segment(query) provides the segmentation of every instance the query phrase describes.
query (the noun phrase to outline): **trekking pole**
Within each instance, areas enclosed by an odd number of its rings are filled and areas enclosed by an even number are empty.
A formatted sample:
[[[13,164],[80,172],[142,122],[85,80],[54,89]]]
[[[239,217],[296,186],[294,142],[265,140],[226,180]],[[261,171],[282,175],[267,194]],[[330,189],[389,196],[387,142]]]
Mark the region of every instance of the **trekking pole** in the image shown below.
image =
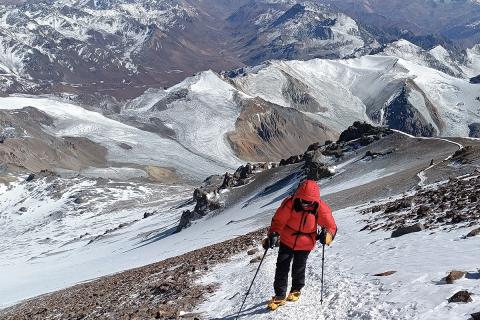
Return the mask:
[[[247,298],[252,287],[256,277],[258,273],[266,255],[269,248],[267,248],[264,253],[261,259],[258,267],[251,283],[248,289],[244,299],[235,319],[235,320],[238,319],[239,316],[242,310]]]
[[[323,304],[323,296],[324,278],[324,270],[325,252],[325,244],[323,244],[322,249],[322,263],[321,280],[321,304]]]

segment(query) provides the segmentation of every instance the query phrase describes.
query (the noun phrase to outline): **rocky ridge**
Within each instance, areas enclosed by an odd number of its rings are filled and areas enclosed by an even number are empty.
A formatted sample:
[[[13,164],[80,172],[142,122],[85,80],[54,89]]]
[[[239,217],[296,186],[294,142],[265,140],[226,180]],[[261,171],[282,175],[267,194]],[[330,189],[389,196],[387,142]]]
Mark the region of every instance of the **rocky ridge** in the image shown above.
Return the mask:
[[[192,200],[195,204],[194,210],[187,210],[183,212],[179,223],[176,229],[176,233],[191,225],[192,221],[200,219],[204,217],[211,212],[222,209],[229,195],[229,189],[239,187],[245,186],[255,178],[258,173],[278,167],[296,164],[303,163],[302,172],[305,178],[316,180],[320,180],[331,176],[335,174],[335,169],[331,166],[332,160],[340,158],[345,154],[367,145],[384,137],[394,132],[384,127],[376,127],[364,122],[356,122],[341,134],[339,140],[335,143],[328,140],[322,146],[319,142],[311,144],[303,154],[292,156],[279,162],[252,163],[248,163],[239,167],[233,174],[227,172],[222,176],[217,175],[207,178],[199,188],[195,189]]]

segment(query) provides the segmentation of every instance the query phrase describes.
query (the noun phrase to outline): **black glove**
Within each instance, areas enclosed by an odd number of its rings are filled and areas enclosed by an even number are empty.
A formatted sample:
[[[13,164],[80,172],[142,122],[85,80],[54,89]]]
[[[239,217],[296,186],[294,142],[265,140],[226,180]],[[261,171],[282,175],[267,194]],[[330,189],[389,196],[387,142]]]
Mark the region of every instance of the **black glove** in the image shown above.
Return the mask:
[[[334,236],[322,228],[321,232],[318,234],[317,235],[317,240],[323,245],[330,245],[332,242],[334,238]]]
[[[278,233],[274,232],[270,234],[269,234],[267,238],[265,238],[262,242],[262,246],[266,251],[268,248],[272,249],[276,246],[278,245],[279,237]]]

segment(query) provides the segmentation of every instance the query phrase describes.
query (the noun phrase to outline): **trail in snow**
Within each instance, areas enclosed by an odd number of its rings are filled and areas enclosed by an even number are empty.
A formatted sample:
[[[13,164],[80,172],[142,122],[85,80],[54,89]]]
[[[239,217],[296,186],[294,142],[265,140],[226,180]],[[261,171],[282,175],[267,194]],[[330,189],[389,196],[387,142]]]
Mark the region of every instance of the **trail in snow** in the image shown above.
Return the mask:
[[[387,233],[382,231],[371,233],[357,231],[363,226],[363,221],[357,221],[357,209],[348,208],[334,213],[339,227],[339,232],[333,245],[326,249],[324,304],[320,305],[321,252],[320,247],[312,252],[308,261],[306,275],[306,284],[299,302],[289,303],[273,312],[266,310],[266,302],[273,294],[273,283],[277,253],[276,249],[269,252],[262,266],[239,319],[329,319],[333,320],[348,319],[376,320],[395,319],[411,320],[415,319],[434,320],[468,319],[469,314],[475,312],[479,302],[480,286],[478,279],[464,278],[454,285],[445,285],[441,280],[450,270],[463,270],[475,273],[478,267],[478,260],[475,254],[480,244],[480,238],[461,239],[464,230],[434,233],[420,232],[393,239]],[[220,283],[220,289],[195,311],[203,313],[210,319],[234,320],[258,264],[249,264],[251,257],[243,253],[232,258],[230,262],[218,266],[202,279],[201,283]],[[473,304],[448,304],[447,299],[461,289],[474,293]],[[374,274],[391,270],[398,272],[388,277],[375,277]]]
[[[425,186],[425,182],[428,178],[426,175],[426,171],[427,171],[440,164],[449,160],[453,157],[454,153],[450,155],[442,161],[433,164],[418,173],[417,176],[420,180],[418,184],[418,185],[422,187]],[[459,150],[464,148],[464,145],[461,144],[444,138],[430,138],[432,139],[439,140],[451,143],[457,145],[459,148]]]
[[[454,153],[448,156],[448,157],[441,161],[433,164],[424,169],[417,174],[417,178],[418,177],[420,181],[419,180],[418,186],[422,186],[421,187],[425,186],[425,181],[429,178],[426,176],[426,172],[436,166],[451,159],[453,157]],[[396,132],[407,136],[411,138],[414,138],[426,140],[438,140],[447,142],[453,144],[457,145],[459,148],[458,150],[463,149],[464,147],[465,146],[457,142],[446,139],[447,138],[416,137],[407,133],[398,130],[392,129],[392,130]]]

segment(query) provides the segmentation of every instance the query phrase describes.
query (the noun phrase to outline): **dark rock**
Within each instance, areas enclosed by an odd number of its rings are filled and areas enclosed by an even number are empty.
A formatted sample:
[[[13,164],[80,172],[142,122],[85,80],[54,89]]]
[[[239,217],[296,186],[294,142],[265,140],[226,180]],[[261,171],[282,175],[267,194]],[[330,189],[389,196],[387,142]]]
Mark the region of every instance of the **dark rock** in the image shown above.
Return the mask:
[[[77,196],[77,198],[76,196],[73,202],[76,204],[81,204],[86,202],[85,198],[81,196]]]
[[[480,138],[480,123],[473,123],[469,125],[469,136],[472,137],[476,138]]]
[[[327,177],[332,176],[333,174],[325,163],[328,160],[324,156],[319,150],[315,150],[317,151],[312,151],[306,152],[304,156],[305,162],[305,172],[307,179],[318,180]]]
[[[472,237],[480,235],[480,228],[477,228],[472,230],[465,236],[468,237]]]
[[[393,132],[387,128],[381,127],[376,127],[369,124],[365,122],[356,121],[349,128],[342,132],[338,141],[341,142],[346,142],[362,138],[369,136],[383,134],[389,134]],[[369,140],[371,139],[365,138]]]
[[[296,155],[292,156],[287,159],[282,159],[279,164],[279,166],[283,166],[288,165],[295,164],[300,162],[303,161],[303,155]]]
[[[209,199],[207,194],[205,193],[198,199],[195,207],[194,210],[196,212],[203,216],[209,211],[214,210],[221,208],[221,206],[219,202],[213,201]]]
[[[398,130],[417,136],[433,136],[437,134],[437,131],[410,102],[408,98],[410,89],[405,85],[400,94],[392,101],[384,107],[384,122],[389,128]]]
[[[343,147],[342,149],[341,145],[335,143],[331,143],[333,144],[328,145],[326,149],[323,151],[322,152],[323,155],[328,156],[334,156],[337,158],[339,158],[343,156],[344,152]]]
[[[431,211],[430,207],[429,207],[425,205],[420,205],[417,210],[416,212],[418,217],[424,217]]]
[[[460,223],[466,221],[466,217],[461,214],[457,214],[451,219],[451,223],[454,224]]]
[[[307,152],[309,151],[313,151],[318,150],[321,146],[319,142],[315,142],[317,143],[314,143],[308,146],[307,151]]]
[[[19,210],[19,212],[23,212],[21,213],[27,212],[27,208],[25,207],[21,207]]]
[[[465,290],[455,293],[452,297],[451,296],[448,300],[449,303],[465,303],[472,302],[471,293]]]
[[[362,136],[361,138],[360,136],[359,142],[361,146],[365,146],[370,144],[374,142],[376,139],[372,136]]]
[[[410,208],[412,203],[411,202],[410,200],[400,200],[396,201],[387,207],[384,212],[387,213],[396,212],[403,209]]]
[[[145,212],[143,216],[143,219],[145,219],[156,214],[158,212],[154,210],[154,211],[149,212]]]
[[[424,225],[420,223],[418,223],[413,225],[405,227],[401,227],[392,232],[392,233],[391,237],[393,238],[402,236],[407,234],[421,231],[425,229]]]
[[[33,174],[29,174],[25,181],[28,182],[32,181],[33,179],[34,181],[35,175],[36,174],[31,173]]]
[[[220,185],[220,189],[226,189],[234,186],[234,180],[235,182],[233,175],[227,172],[228,173],[225,173],[223,182],[221,186]]]
[[[259,252],[258,248],[253,248],[247,251],[247,255],[253,255]]]
[[[262,258],[261,256],[257,256],[253,258],[252,258],[249,263],[251,264],[260,262]]]
[[[124,149],[125,150],[129,150],[133,149],[133,147],[125,143],[121,143],[119,144],[118,144],[120,148]]]
[[[248,163],[244,166],[240,166],[235,172],[233,176],[237,179],[245,179],[252,175],[253,173],[253,167],[251,163]]]
[[[447,276],[445,279],[446,283],[449,284],[453,284],[455,280],[461,279],[461,278],[465,276],[466,272],[460,271],[451,271]]]
[[[202,218],[202,216],[196,212],[188,210],[187,210],[183,212],[178,225],[175,232],[177,233],[181,231],[181,230],[190,226],[192,221]]]
[[[376,276],[389,276],[396,273],[398,271],[386,271],[386,272],[375,274],[373,275]]]
[[[470,83],[473,84],[480,84],[480,75],[470,78]]]
[[[471,316],[472,320],[480,320],[480,312],[475,312],[477,313],[472,313]]]
[[[368,225],[366,225],[362,228],[359,230],[359,232],[364,231],[370,228],[370,225],[366,224]]]

